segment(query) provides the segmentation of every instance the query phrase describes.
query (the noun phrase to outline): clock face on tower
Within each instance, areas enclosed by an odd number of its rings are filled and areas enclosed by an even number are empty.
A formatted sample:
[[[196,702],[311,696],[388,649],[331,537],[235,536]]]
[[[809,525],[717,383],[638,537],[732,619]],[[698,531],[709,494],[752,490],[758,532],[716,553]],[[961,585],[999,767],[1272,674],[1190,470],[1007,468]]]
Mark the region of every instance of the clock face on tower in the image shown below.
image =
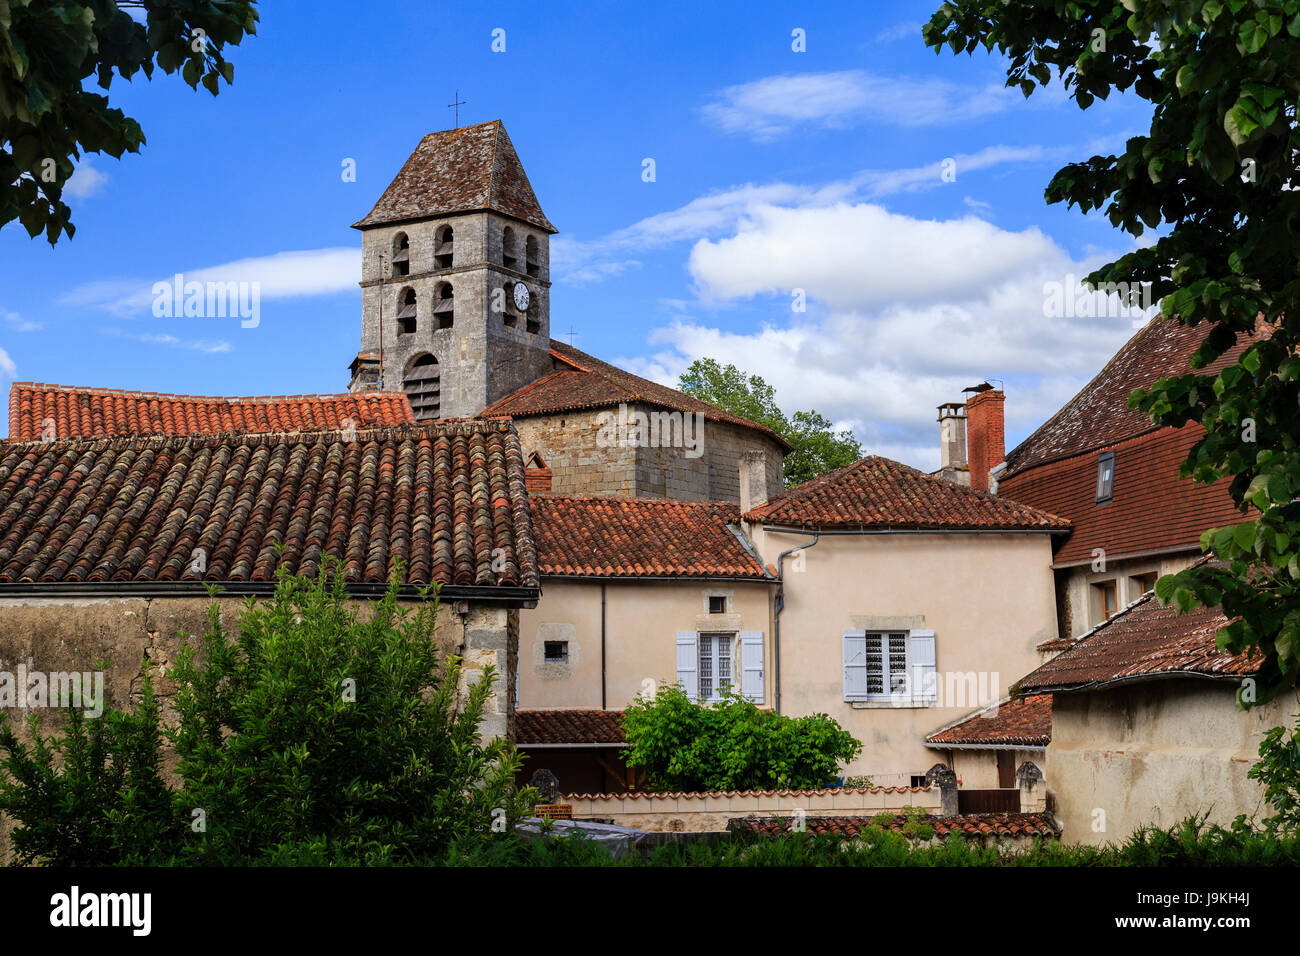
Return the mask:
[[[527,312],[530,302],[530,292],[526,284],[522,282],[516,282],[513,287],[513,301],[517,309],[521,312]]]

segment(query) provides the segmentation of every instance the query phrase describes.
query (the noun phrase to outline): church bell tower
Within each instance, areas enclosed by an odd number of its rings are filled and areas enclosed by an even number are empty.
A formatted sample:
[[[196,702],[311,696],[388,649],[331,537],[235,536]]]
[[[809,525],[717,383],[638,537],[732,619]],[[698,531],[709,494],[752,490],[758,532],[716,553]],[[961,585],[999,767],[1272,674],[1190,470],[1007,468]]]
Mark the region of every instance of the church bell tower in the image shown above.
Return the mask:
[[[501,120],[426,135],[367,216],[353,225],[362,232],[363,327],[360,352],[352,362],[350,390],[405,391],[417,420],[471,416],[552,371],[549,332],[549,237],[557,231],[543,213]]]

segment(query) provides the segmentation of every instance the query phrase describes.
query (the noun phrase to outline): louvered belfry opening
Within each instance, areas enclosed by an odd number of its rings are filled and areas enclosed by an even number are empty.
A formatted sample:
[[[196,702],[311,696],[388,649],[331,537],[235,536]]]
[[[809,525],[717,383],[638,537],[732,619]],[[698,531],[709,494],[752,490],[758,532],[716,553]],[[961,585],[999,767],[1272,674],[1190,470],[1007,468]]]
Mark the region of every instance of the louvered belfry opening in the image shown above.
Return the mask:
[[[515,244],[515,232],[512,227],[507,226],[503,228],[502,239],[502,264],[507,268],[513,270],[517,269],[517,260]]]
[[[436,419],[440,416],[440,374],[437,359],[431,354],[424,354],[413,362],[404,382],[404,388],[415,419],[421,421]]]
[[[435,244],[435,268],[440,269],[447,269],[452,268],[453,262],[454,240],[454,229],[450,226],[445,226],[437,232],[437,240]]]
[[[405,233],[400,233],[395,237],[392,261],[392,276],[397,277],[404,277],[409,275],[409,239]]]
[[[399,306],[397,316],[399,334],[411,334],[417,331],[417,315],[416,292],[410,288],[405,288],[399,296]]]
[[[526,268],[527,274],[531,277],[540,277],[540,267],[538,259],[538,243],[535,237],[530,235],[526,241]]]
[[[437,328],[442,329],[452,328],[454,323],[454,293],[450,283],[443,283],[438,286],[433,306],[433,313]]]

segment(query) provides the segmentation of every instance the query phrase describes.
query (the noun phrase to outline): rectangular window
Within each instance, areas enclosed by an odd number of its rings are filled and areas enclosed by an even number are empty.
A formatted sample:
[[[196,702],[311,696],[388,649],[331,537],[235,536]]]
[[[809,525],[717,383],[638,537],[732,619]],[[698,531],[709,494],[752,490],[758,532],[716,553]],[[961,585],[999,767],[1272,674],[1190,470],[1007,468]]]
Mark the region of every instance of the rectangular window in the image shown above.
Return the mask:
[[[1155,572],[1151,572],[1133,576],[1132,581],[1138,594],[1143,594],[1153,589],[1156,581],[1159,575]]]
[[[565,662],[568,658],[568,641],[546,641],[544,644],[544,653],[546,662]]]
[[[726,613],[726,596],[709,596],[708,601],[710,614],[721,614]]]
[[[1109,620],[1117,611],[1117,590],[1115,581],[1108,581],[1095,585],[1099,592],[1103,619]]]
[[[730,689],[732,684],[731,655],[732,634],[699,634],[698,700],[703,704],[719,699],[723,692]]]
[[[867,696],[906,696],[908,692],[908,634],[904,632],[868,633],[866,639]]]
[[[1101,455],[1098,460],[1098,465],[1095,500],[1098,503],[1112,500],[1115,460],[1114,452],[1108,452]]]

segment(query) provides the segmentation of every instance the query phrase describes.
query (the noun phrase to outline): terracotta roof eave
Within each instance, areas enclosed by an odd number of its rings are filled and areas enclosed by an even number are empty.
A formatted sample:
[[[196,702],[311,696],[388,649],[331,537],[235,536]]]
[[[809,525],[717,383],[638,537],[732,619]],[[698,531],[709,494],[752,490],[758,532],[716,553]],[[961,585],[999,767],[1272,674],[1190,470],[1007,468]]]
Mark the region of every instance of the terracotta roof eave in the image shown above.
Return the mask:
[[[1022,738],[1009,738],[1004,741],[989,743],[937,742],[926,740],[925,747],[938,750],[1004,750],[1011,749],[1033,751],[1046,751],[1048,744],[1040,742],[1029,742]]]
[[[0,582],[0,599],[11,597],[96,597],[100,596],[159,597],[207,596],[211,587],[217,588],[219,597],[260,596],[274,594],[276,581],[222,581],[200,580],[165,581],[132,581],[106,580],[85,582]],[[478,602],[511,604],[537,602],[541,594],[540,586],[513,585],[509,586],[446,584],[434,589],[440,600],[470,600]],[[387,584],[364,582],[347,582],[345,588],[351,597],[382,597],[387,591]],[[416,597],[425,586],[401,585],[398,592],[400,597]]]
[[[755,523],[762,525],[764,531],[779,533],[868,534],[909,533],[951,533],[955,534],[1000,533],[1034,533],[1067,534],[1072,532],[1070,528],[1036,526],[1032,527],[999,526],[989,527],[955,527],[947,525],[933,526],[909,525],[887,525],[875,526],[825,523],[800,525],[768,524],[760,518]]]
[[[1240,673],[1222,673],[1194,670],[1185,670],[1155,671],[1132,675],[1126,675],[1105,680],[1065,684],[1038,685],[1022,684],[1017,688],[1017,696],[1031,696],[1049,693],[1055,694],[1093,691],[1121,685],[1167,679],[1194,679],[1239,684],[1243,676],[1248,676],[1256,671]]]
[[[540,577],[561,579],[571,581],[650,581],[673,582],[726,582],[768,584],[778,583],[774,576],[764,576],[760,577],[711,573],[696,575],[685,574],[659,575],[644,571],[634,573],[630,571],[607,574],[571,574],[560,572],[548,571],[543,568],[539,573]]]

